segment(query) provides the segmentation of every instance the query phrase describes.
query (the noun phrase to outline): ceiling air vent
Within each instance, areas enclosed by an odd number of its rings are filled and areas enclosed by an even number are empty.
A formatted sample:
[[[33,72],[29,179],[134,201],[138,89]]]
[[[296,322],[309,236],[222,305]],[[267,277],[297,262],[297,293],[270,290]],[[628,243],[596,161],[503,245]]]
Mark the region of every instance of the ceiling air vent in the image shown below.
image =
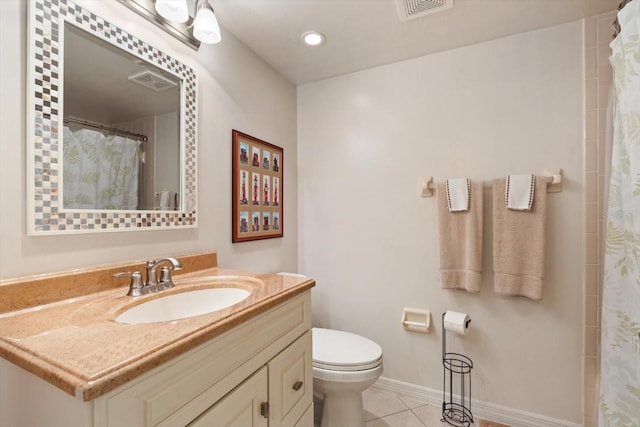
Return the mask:
[[[404,21],[421,17],[430,14],[449,9],[453,7],[453,0],[396,0],[399,15],[401,20]]]
[[[155,91],[161,91],[172,88],[177,86],[177,83],[159,74],[149,70],[145,70],[145,71],[132,75],[128,77],[129,80],[151,89]]]

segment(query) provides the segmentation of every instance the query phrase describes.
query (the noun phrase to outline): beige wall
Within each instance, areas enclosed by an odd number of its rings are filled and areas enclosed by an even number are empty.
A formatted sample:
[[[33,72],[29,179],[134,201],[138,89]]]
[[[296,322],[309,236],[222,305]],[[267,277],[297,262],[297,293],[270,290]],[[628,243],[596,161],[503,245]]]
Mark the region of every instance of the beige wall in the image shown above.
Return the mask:
[[[134,259],[214,249],[218,251],[219,265],[226,267],[238,267],[260,271],[295,270],[297,258],[296,88],[223,29],[223,41],[220,45],[204,46],[196,52],[115,1],[86,0],[77,2],[135,35],[196,69],[198,77],[199,228],[191,230],[124,232],[102,234],[32,237],[26,236],[25,211],[25,123],[27,8],[27,0],[1,0],[0,5],[0,151],[0,279]],[[284,195],[284,238],[231,245],[231,132],[234,128],[283,147],[286,155]]]
[[[304,85],[298,88],[299,216],[299,270],[317,279],[313,303],[315,324],[359,333],[375,340],[384,348],[385,377],[441,391],[442,383],[440,314],[449,309],[468,312],[473,320],[471,333],[463,339],[452,339],[449,347],[473,358],[473,399],[576,424],[582,423],[583,346],[584,205],[583,196],[583,53],[582,22],[575,22]],[[492,289],[491,199],[488,185],[485,191],[484,283],[479,295],[439,289],[438,278],[436,198],[419,198],[420,177],[434,176],[436,181],[458,176],[486,180],[512,173],[540,173],[546,168],[563,168],[564,191],[548,196],[547,265],[544,296],[541,302],[497,296]],[[400,323],[403,307],[431,309],[435,328],[430,335],[404,332]]]

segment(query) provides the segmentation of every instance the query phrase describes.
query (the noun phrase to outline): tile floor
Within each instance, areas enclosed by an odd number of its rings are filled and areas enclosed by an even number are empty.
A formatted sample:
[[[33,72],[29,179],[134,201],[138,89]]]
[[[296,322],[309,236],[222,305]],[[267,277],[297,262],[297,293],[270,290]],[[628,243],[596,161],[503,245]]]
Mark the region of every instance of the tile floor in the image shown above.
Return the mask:
[[[365,423],[366,427],[451,427],[446,423],[441,421],[441,407],[430,405],[424,402],[401,396],[372,387],[363,392],[363,401],[365,413]],[[321,412],[321,404],[316,403],[316,427],[319,427],[319,416]]]
[[[374,388],[370,388],[363,393],[363,401],[365,412],[366,427],[438,427],[445,426],[450,427],[447,423],[441,422],[441,407],[430,405],[423,402],[402,396],[398,396],[392,393]]]

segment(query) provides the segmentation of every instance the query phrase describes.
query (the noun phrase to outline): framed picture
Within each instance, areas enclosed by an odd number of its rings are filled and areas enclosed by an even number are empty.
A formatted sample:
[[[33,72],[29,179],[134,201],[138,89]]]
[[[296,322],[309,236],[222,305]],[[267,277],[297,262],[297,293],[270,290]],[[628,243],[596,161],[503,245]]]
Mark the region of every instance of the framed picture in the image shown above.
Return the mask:
[[[232,211],[233,220],[232,243],[279,237],[283,237],[283,149],[274,145],[233,129],[232,134],[233,153],[232,168]]]

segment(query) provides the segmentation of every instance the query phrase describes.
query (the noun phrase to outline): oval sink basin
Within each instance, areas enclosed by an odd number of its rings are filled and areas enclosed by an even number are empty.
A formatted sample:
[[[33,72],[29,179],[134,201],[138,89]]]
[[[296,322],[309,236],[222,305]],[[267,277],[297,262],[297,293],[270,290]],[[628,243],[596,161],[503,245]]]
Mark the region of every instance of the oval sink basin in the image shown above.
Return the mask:
[[[116,317],[115,321],[119,323],[132,324],[140,324],[162,322],[177,320],[209,313],[231,306],[247,298],[251,294],[246,289],[230,288],[212,288],[202,289],[167,295],[135,306],[125,311]]]

